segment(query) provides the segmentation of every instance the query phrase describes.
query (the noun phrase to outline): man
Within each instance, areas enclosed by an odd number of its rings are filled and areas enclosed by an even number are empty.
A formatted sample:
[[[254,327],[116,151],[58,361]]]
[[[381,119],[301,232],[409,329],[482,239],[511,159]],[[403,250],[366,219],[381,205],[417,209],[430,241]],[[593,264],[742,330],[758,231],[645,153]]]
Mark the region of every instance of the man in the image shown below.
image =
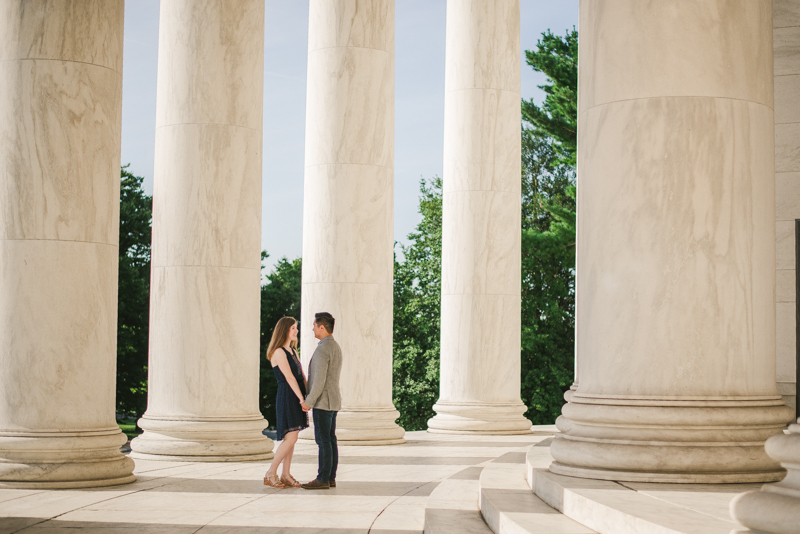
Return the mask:
[[[313,329],[316,338],[320,340],[309,364],[308,386],[309,392],[305,399],[304,410],[313,409],[313,419],[315,434],[315,440],[319,449],[319,466],[317,478],[301,486],[306,489],[328,489],[336,486],[335,479],[338,463],[338,447],[336,435],[336,416],[341,407],[341,396],[339,385],[342,363],[342,356],[340,347],[333,337],[335,319],[327,312],[315,313]]]

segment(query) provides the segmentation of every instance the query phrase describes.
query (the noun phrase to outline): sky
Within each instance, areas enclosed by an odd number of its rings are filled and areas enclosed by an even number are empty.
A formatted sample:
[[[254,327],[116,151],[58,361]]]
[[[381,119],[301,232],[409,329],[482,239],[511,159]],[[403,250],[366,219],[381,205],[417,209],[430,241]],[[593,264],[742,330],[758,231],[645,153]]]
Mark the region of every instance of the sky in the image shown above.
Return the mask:
[[[262,248],[271,255],[265,264],[270,267],[281,257],[292,259],[301,256],[305,109],[308,25],[308,2],[304,0],[266,0],[264,71],[263,191],[262,208],[272,210],[270,218],[262,217]],[[446,0],[395,0],[395,182],[394,233],[396,242],[407,243],[406,237],[419,224],[418,201],[420,179],[442,175],[443,161],[445,33]],[[122,131],[122,165],[130,163],[130,171],[144,178],[145,192],[152,194],[154,152],[159,0],[129,0],[125,6]],[[521,49],[534,50],[543,31],[550,30],[559,36],[578,25],[578,0],[521,0]],[[545,95],[537,86],[546,82],[545,77],[527,66],[523,51],[521,55],[522,97],[541,103]],[[282,221],[279,228],[274,226],[275,219]]]

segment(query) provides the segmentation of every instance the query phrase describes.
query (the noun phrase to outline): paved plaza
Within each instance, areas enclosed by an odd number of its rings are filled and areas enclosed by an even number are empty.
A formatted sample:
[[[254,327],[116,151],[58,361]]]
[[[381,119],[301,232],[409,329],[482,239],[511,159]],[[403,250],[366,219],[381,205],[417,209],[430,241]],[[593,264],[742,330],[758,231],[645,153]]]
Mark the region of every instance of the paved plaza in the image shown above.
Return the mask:
[[[246,534],[263,532],[294,534],[362,532],[405,533],[423,532],[427,497],[445,480],[476,480],[481,467],[508,453],[523,453],[534,443],[546,439],[552,434],[542,431],[529,435],[513,436],[463,436],[408,432],[406,444],[389,446],[340,446],[341,455],[336,488],[331,490],[275,489],[263,486],[262,478],[269,462],[186,463],[137,460],[135,472],[138,481],[128,485],[95,489],[67,490],[22,490],[0,489],[0,534],[25,533],[93,532],[134,534],[138,532],[205,533],[241,532]],[[316,444],[302,440],[296,447],[292,472],[301,482],[314,478],[317,467]],[[472,508],[477,511],[477,497]]]

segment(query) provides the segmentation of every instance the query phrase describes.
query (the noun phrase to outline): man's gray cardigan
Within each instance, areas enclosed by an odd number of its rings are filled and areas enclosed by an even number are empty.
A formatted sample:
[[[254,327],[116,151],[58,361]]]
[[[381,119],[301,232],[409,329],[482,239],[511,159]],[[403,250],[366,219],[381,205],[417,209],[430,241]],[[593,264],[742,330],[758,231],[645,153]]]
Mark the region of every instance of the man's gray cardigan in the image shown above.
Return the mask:
[[[342,366],[342,355],[340,347],[331,334],[320,341],[309,364],[308,388],[309,392],[305,400],[307,405],[311,408],[316,408],[329,411],[339,411],[341,407],[341,397],[339,382]]]

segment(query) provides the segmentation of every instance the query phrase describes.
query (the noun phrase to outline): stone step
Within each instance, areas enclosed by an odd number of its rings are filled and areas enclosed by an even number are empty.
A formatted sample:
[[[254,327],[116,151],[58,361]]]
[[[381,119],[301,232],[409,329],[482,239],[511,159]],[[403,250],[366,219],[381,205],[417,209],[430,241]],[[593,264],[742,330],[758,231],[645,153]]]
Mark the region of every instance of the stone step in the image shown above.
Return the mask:
[[[506,454],[489,463],[482,471],[479,480],[480,511],[485,521],[495,534],[596,534],[595,531],[565,516],[545,503],[533,493],[525,478],[526,470],[526,452]]]
[[[729,503],[737,494],[759,488],[761,484],[678,484],[618,482],[578,478],[553,474],[547,469],[552,461],[547,444],[543,442],[529,448],[526,457],[528,483],[539,498],[568,517],[602,534],[728,534],[741,528],[729,516]]]
[[[425,519],[424,534],[493,534],[482,518],[478,506],[479,484],[479,476],[483,466],[472,466],[442,481],[430,495],[425,506]]]

